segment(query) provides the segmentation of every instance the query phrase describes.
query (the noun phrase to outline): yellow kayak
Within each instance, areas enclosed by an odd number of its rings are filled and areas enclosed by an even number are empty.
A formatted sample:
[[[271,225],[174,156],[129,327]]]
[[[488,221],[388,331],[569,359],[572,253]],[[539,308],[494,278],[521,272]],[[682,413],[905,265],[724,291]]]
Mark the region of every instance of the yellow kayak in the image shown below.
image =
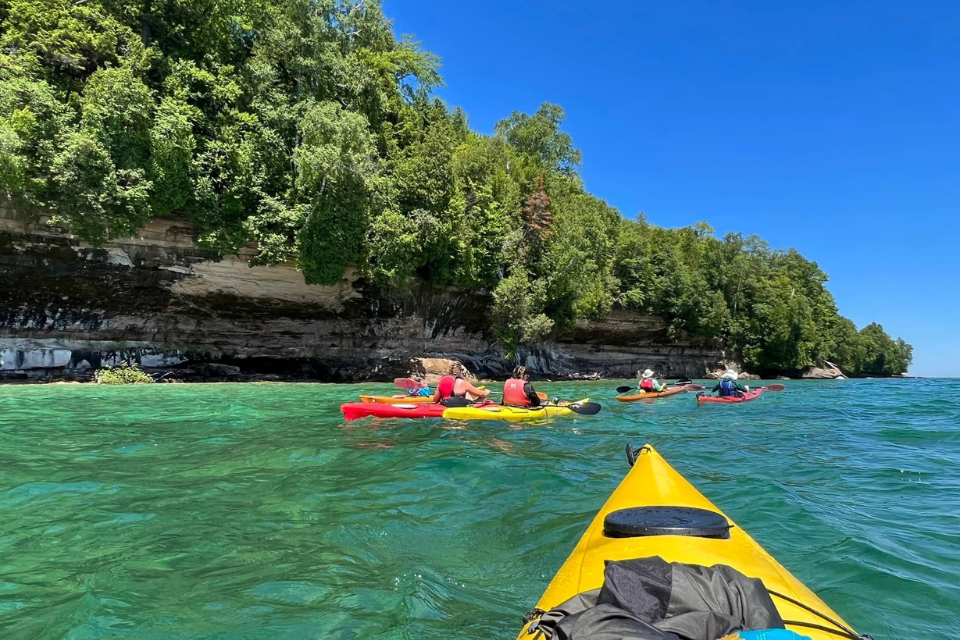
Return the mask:
[[[720,564],[730,566],[751,578],[759,578],[773,595],[773,600],[788,629],[815,640],[836,640],[843,635],[843,627],[850,628],[831,609],[677,472],[650,445],[642,448],[632,469],[603,506],[573,551],[553,579],[537,605],[538,610],[548,611],[578,594],[602,587],[606,560],[618,561],[657,556],[667,561],[710,566]],[[638,507],[669,507],[705,508],[726,520],[722,528],[730,527],[726,538],[697,537],[689,535],[649,535],[642,537],[605,537],[604,521],[611,512]],[[518,639],[531,638],[527,633],[527,624]],[[818,627],[832,629],[833,633],[822,631]],[[803,607],[807,607],[823,615],[817,615]],[[803,605],[792,603],[787,598]]]
[[[549,404],[538,407],[527,408],[497,405],[491,405],[480,407],[459,407],[446,409],[443,414],[444,419],[475,420],[497,420],[515,422],[529,421],[560,416],[568,416],[575,415],[574,411],[570,409],[569,404]],[[584,403],[589,402],[588,398],[579,402]]]

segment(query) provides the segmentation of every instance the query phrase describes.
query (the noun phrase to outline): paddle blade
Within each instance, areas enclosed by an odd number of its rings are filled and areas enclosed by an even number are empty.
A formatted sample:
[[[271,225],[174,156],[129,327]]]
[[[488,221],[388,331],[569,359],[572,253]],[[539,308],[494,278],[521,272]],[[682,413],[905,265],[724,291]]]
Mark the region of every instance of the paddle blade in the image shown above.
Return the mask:
[[[420,388],[424,385],[416,381],[408,378],[398,378],[394,380],[394,385],[398,387],[405,390],[415,390]]]
[[[785,389],[785,385],[781,384],[770,384],[772,385],[767,385],[763,387],[765,390],[772,391],[782,391]]]
[[[701,391],[706,389],[706,387],[701,385],[695,384],[687,384],[685,386],[688,391]]]
[[[548,400],[548,396],[546,393],[542,392],[537,392],[537,396],[538,396],[540,400],[544,401]]]
[[[616,390],[618,394],[622,394],[627,393],[633,391],[634,387],[630,386],[621,386],[616,388]]]
[[[567,408],[580,415],[595,415],[600,412],[602,407],[599,403],[591,402],[580,402],[567,405]]]

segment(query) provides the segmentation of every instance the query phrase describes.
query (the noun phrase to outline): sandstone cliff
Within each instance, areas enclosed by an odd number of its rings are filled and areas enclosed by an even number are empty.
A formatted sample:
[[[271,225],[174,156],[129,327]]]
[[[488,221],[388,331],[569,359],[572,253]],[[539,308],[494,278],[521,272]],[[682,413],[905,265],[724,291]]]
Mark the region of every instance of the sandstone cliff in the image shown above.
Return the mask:
[[[421,284],[401,292],[372,286],[350,272],[337,286],[310,286],[292,265],[249,268],[246,254],[222,258],[195,245],[191,225],[167,220],[153,221],[138,234],[97,249],[43,222],[33,223],[0,201],[0,378],[88,377],[94,368],[127,360],[155,369],[176,369],[201,375],[253,374],[330,381],[385,380],[406,373],[409,359],[416,356],[457,357],[481,376],[501,377],[513,366],[490,341],[487,295]],[[658,318],[617,310],[603,322],[581,326],[561,341],[521,356],[525,364],[542,376],[562,377],[577,375],[629,376],[639,368],[653,367],[666,376],[701,376],[724,361],[724,354],[713,348],[667,342],[665,324]],[[232,366],[202,368],[204,362]]]

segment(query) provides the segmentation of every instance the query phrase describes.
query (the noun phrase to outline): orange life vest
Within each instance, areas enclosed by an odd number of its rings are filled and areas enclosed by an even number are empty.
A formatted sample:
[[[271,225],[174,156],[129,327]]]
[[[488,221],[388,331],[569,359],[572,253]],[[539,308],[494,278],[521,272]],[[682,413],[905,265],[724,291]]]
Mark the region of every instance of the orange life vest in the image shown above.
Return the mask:
[[[505,384],[503,394],[503,404],[507,405],[525,407],[530,406],[530,400],[526,395],[524,391],[524,387],[526,383],[524,380],[511,378]]]

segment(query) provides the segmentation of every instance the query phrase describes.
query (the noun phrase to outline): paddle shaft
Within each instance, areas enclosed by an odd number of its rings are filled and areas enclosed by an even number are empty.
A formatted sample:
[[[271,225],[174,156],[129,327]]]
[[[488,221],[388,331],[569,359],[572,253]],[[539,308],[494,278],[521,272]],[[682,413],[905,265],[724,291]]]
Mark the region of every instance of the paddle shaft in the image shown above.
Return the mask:
[[[540,400],[548,400],[548,397],[549,398],[547,394],[543,392],[537,392],[537,395]],[[492,391],[490,395],[502,395],[502,392],[498,391]],[[482,389],[482,387],[479,388]]]

